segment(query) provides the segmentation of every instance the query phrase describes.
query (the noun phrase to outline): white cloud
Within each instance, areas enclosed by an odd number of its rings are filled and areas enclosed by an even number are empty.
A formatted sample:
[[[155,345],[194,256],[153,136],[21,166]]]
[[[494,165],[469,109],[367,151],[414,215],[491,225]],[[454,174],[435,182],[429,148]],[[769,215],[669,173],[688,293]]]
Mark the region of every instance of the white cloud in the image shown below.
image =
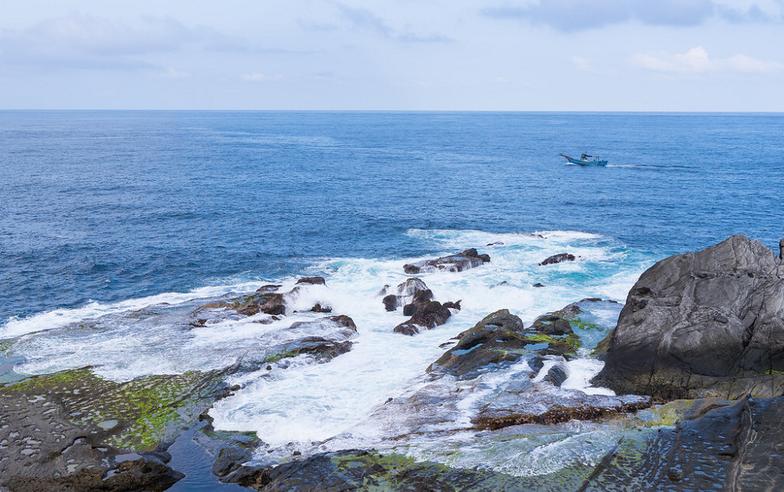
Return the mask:
[[[648,70],[669,73],[694,74],[723,71],[728,72],[753,73],[766,73],[784,69],[784,64],[775,61],[761,60],[742,54],[738,54],[725,58],[712,58],[704,47],[698,46],[681,53],[648,54],[642,53],[633,55],[630,60],[633,65]]]

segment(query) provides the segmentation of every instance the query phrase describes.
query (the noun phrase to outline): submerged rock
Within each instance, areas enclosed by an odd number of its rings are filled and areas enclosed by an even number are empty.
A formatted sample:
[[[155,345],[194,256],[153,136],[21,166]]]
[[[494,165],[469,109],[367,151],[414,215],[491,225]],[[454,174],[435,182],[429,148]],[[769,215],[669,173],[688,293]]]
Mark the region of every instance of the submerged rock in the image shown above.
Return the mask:
[[[567,366],[561,363],[559,363],[552,366],[548,371],[543,380],[552,384],[557,387],[560,387],[564,381],[568,380],[568,370]]]
[[[479,266],[490,261],[490,256],[486,254],[479,254],[476,249],[470,248],[458,254],[422,261],[411,264],[406,264],[403,268],[405,273],[412,274],[442,270],[442,271],[459,272]]]
[[[776,396],[784,394],[784,267],[765,245],[742,236],[735,236],[700,252],[673,256],[657,263],[643,274],[630,292],[609,345],[604,368],[593,383],[609,387],[617,392],[647,394],[659,399],[691,398],[712,396],[733,399],[746,394],[757,396]]]
[[[357,333],[357,328],[353,320],[349,316],[342,315],[323,318],[317,320],[297,322],[292,324],[285,332],[293,339],[268,350],[268,355],[261,361],[262,365],[272,363],[306,354],[313,356],[319,362],[325,362],[350,350],[353,344],[351,340]]]
[[[538,264],[542,266],[560,263],[567,261],[575,261],[576,259],[575,255],[568,253],[561,253],[549,257]]]

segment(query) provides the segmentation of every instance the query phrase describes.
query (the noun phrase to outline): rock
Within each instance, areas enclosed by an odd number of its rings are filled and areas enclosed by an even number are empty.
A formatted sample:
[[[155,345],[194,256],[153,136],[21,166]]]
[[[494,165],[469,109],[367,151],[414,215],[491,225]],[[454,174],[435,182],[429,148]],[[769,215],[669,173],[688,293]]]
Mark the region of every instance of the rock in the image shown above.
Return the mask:
[[[431,329],[437,326],[444,324],[451,317],[451,312],[438,301],[429,301],[425,303],[416,305],[416,310],[409,320],[395,327],[394,332],[409,335],[419,333],[419,328]]]
[[[252,459],[252,450],[237,446],[226,446],[221,448],[212,467],[213,473],[219,477],[224,477],[237,469],[244,463]]]
[[[555,386],[560,387],[565,380],[568,379],[568,368],[563,364],[559,363],[552,366],[548,371],[543,380],[552,384]]]
[[[331,313],[333,309],[329,306],[323,306],[319,303],[317,303],[311,308],[310,312],[325,313]]]
[[[552,424],[576,420],[592,420],[613,415],[635,411],[650,406],[650,398],[632,395],[620,396],[590,395],[574,390],[565,390],[552,386],[536,383],[527,382],[514,386],[510,386],[480,410],[472,421],[477,428],[493,430],[514,425],[529,424]]]
[[[427,369],[428,372],[441,371],[465,378],[471,377],[478,371],[485,368],[489,365],[517,361],[523,354],[521,349],[531,342],[526,339],[522,320],[505,309],[490,314],[472,328],[461,333],[457,344],[445,353]]]
[[[296,283],[298,285],[326,285],[325,278],[318,276],[314,276],[310,277],[304,277],[299,279]]]
[[[382,302],[384,305],[386,311],[390,312],[396,310],[398,306],[398,295],[390,294],[383,297]]]
[[[500,246],[504,245],[505,244],[501,241],[497,241],[493,242],[486,244],[487,247]]]
[[[784,398],[768,399],[743,399],[736,402],[710,402],[706,405],[698,400],[694,405],[693,415],[688,416],[673,428],[665,428],[649,433],[649,437],[638,444],[633,440],[623,442],[596,467],[584,490],[613,490],[619,487],[626,490],[782,490],[784,486],[784,454],[780,451],[784,440]]]
[[[335,491],[371,490],[442,491],[467,490],[504,490],[514,492],[531,489],[521,478],[485,470],[472,470],[453,468],[430,462],[418,462],[408,456],[397,454],[380,454],[372,450],[345,450],[329,453],[323,453],[275,466],[252,466],[240,468],[226,480],[263,492],[284,491]]]
[[[462,310],[461,309],[461,300],[459,300],[455,302],[450,301],[443,303],[443,306],[450,309],[454,309],[458,311]]]
[[[535,320],[532,326],[538,332],[549,335],[568,335],[574,333],[568,320],[556,314],[550,313],[539,317]]]
[[[123,383],[118,383],[100,378],[86,368],[33,377],[10,385],[0,386],[0,489],[19,491],[61,490],[129,491],[134,490],[165,490],[184,476],[165,465],[170,456],[164,450],[185,425],[195,421],[215,400],[225,394],[226,386],[222,381],[227,371],[166,376],[150,376]]]
[[[278,284],[268,284],[260,287],[255,291],[258,293],[270,293],[275,292],[282,286]]]
[[[735,236],[700,252],[673,256],[657,263],[643,274],[630,292],[611,340],[604,369],[594,380],[595,385],[607,386],[617,392],[647,394],[663,400],[681,398],[716,397],[734,399],[746,394],[760,397],[784,395],[784,267],[765,245],[742,236]]]
[[[404,272],[408,274],[415,274],[425,272],[430,272],[439,270],[443,271],[458,272],[479,266],[490,261],[489,255],[485,254],[479,254],[476,249],[472,248],[457,254],[419,262],[403,265]]]
[[[545,287],[545,285],[537,282],[538,283],[534,283],[532,286],[536,288],[541,288]]]
[[[555,264],[567,261],[575,261],[576,259],[575,255],[568,253],[561,253],[549,257],[538,264],[541,266]]]
[[[410,278],[396,286],[395,294],[390,294],[385,296],[382,301],[387,311],[393,311],[400,307],[410,303],[428,301],[433,298],[433,294],[422,280],[418,278]]]

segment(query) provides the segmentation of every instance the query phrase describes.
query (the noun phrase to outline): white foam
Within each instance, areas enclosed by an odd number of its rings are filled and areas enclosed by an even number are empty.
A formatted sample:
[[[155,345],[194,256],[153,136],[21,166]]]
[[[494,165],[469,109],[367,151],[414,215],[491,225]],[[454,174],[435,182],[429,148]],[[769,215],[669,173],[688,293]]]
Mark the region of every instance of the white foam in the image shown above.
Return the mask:
[[[508,308],[529,324],[537,316],[585,297],[608,296],[621,301],[641,269],[641,264],[630,261],[623,247],[596,234],[567,231],[548,231],[537,234],[498,234],[479,231],[411,230],[407,233],[429,245],[435,256],[474,247],[491,255],[491,263],[459,273],[437,272],[420,275],[439,301],[462,301],[462,308],[444,325],[410,338],[392,332],[393,327],[406,319],[400,311],[385,312],[378,292],[385,285],[395,286],[406,278],[401,266],[423,258],[382,259],[338,258],[319,261],[310,273],[325,275],[328,286],[304,286],[291,298],[287,318],[268,324],[255,323],[259,317],[227,320],[192,330],[166,315],[135,321],[122,313],[167,303],[166,310],[177,311],[178,304],[193,304],[193,298],[219,296],[230,292],[255,290],[259,282],[212,287],[108,304],[93,303],[78,309],[58,310],[7,323],[0,331],[2,338],[26,335],[13,349],[28,360],[19,367],[20,372],[40,373],[93,364],[100,375],[122,381],[144,375],[226,367],[247,353],[255,353],[281,341],[287,327],[294,321],[314,319],[320,315],[293,311],[307,310],[316,303],[333,307],[333,313],[351,315],[359,330],[351,351],[323,365],[292,364],[290,369],[252,372],[234,379],[244,386],[232,396],[218,402],[211,411],[216,429],[254,431],[271,446],[282,446],[294,440],[306,443],[323,440],[359,425],[382,403],[421,384],[427,366],[446,350],[438,346],[495,310]],[[599,392],[586,383],[598,367],[578,360],[569,362],[570,375],[564,387]],[[582,257],[578,261],[541,267],[537,264],[549,256],[566,251]],[[79,327],[77,323],[102,316],[99,328]],[[295,278],[278,279],[285,292],[294,286]],[[461,403],[467,413],[473,401],[469,398]],[[536,281],[545,284],[545,288],[531,287]],[[504,245],[484,246],[501,241]]]

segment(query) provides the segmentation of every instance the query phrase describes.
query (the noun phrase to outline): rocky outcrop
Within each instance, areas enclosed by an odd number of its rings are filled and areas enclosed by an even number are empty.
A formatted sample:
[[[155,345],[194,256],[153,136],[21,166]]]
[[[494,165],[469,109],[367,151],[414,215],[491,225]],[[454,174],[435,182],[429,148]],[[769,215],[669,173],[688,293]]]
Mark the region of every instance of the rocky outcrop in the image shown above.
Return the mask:
[[[210,309],[229,309],[245,316],[252,316],[262,313],[274,316],[281,316],[287,314],[288,303],[305,289],[314,286],[325,286],[326,282],[323,277],[303,277],[298,280],[293,288],[287,292],[277,292],[282,285],[276,284],[261,285],[254,293],[237,297],[231,299],[212,302],[201,306],[194,313],[198,313]],[[317,302],[310,311],[317,312],[331,312],[332,307]],[[207,320],[203,323],[200,322],[193,327],[200,327],[205,325]]]
[[[532,327],[539,332],[549,335],[566,335],[574,333],[568,320],[565,318],[556,314],[550,314],[542,315],[535,320]]]
[[[405,335],[414,335],[420,332],[422,328],[427,329],[431,329],[443,324],[450,318],[451,314],[450,310],[437,301],[429,301],[419,304],[413,304],[414,311],[412,317],[407,321],[396,326],[393,331]]]
[[[387,311],[394,311],[398,308],[413,302],[419,293],[420,301],[427,301],[433,298],[433,294],[422,280],[418,278],[409,278],[396,287],[394,293],[390,293],[384,296],[382,301]],[[382,293],[387,294],[386,287]],[[426,295],[427,299],[422,298]]]
[[[291,340],[271,348],[267,351],[267,355],[261,360],[261,364],[269,364],[306,354],[311,356],[318,362],[326,362],[350,350],[353,344],[351,340],[357,333],[357,328],[352,318],[344,315],[321,318],[317,320],[297,322],[292,324],[286,331]],[[255,364],[254,360],[247,360],[244,364]],[[253,369],[252,365],[249,369]]]
[[[459,272],[479,266],[490,261],[490,256],[486,254],[479,254],[476,249],[470,248],[457,254],[418,262],[404,265],[404,272],[408,274],[415,274],[436,271],[442,271]]]
[[[548,371],[543,380],[552,384],[555,386],[560,387],[568,378],[569,371],[566,365],[561,363],[559,363],[552,366]]]
[[[523,356],[522,349],[531,342],[526,339],[522,320],[505,309],[493,313],[487,316],[472,328],[461,333],[457,344],[446,352],[428,368],[428,372],[441,371],[465,378],[474,376],[476,372],[491,364],[497,364],[516,361]]]
[[[567,261],[576,261],[576,256],[572,254],[568,253],[561,253],[549,257],[539,263],[540,266],[544,266],[548,265],[561,263]]]
[[[784,266],[767,247],[743,236],[735,236],[700,252],[677,255],[658,262],[643,274],[630,292],[607,350],[605,367],[594,380],[594,384],[610,387],[617,392],[653,395],[657,399],[712,397],[735,399],[746,394],[762,397],[784,395]]]

